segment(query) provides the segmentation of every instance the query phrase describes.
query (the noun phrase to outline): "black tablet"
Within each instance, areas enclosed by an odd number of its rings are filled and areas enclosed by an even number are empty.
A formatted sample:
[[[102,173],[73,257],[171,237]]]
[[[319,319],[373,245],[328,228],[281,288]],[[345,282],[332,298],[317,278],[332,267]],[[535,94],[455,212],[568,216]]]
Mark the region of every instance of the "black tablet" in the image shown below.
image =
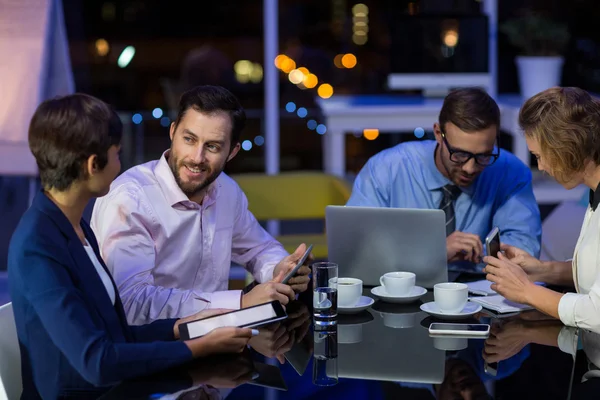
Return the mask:
[[[257,327],[287,318],[287,314],[279,302],[274,301],[214,316],[181,324],[179,327],[181,340],[188,340],[203,336],[216,328],[225,327]]]
[[[251,385],[255,385],[285,391],[289,390],[288,389],[279,367],[274,365],[271,365],[259,362],[254,362],[254,369],[258,376],[251,381],[246,383]]]

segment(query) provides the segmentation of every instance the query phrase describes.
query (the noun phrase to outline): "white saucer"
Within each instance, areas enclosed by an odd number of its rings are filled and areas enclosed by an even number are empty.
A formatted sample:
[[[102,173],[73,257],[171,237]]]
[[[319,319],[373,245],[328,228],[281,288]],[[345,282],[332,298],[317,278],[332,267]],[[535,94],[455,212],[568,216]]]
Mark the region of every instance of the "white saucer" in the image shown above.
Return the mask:
[[[420,309],[425,312],[434,317],[441,319],[459,319],[466,318],[473,315],[482,310],[482,306],[476,303],[468,302],[460,313],[452,314],[442,313],[437,306],[434,301],[433,301],[420,305]]]
[[[382,301],[392,303],[402,304],[414,302],[427,293],[427,289],[419,286],[414,286],[410,294],[403,296],[396,296],[388,294],[383,286],[378,286],[371,289],[371,293]]]
[[[349,307],[343,307],[338,305],[338,313],[343,314],[352,314],[360,312],[365,310],[374,304],[374,299],[367,296],[361,296],[358,302],[355,306]]]

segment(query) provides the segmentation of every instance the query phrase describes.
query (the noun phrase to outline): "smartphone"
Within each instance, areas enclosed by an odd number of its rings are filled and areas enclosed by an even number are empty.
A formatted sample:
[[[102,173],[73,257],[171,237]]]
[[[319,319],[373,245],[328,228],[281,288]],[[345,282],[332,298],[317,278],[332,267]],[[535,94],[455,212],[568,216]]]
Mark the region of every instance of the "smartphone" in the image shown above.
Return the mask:
[[[431,336],[446,335],[463,336],[476,337],[480,337],[484,338],[489,336],[490,328],[490,324],[471,324],[449,323],[437,323],[435,322],[430,324],[429,328],[429,332]]]
[[[254,368],[258,376],[251,381],[247,382],[248,384],[260,386],[285,391],[289,390],[288,389],[279,367],[277,366],[259,362],[254,362]]]
[[[287,318],[286,312],[280,303],[276,300],[270,302],[246,308],[217,315],[202,319],[180,324],[179,328],[180,332],[180,338],[183,340],[188,340],[203,336],[216,328],[233,326],[250,328],[264,325]]]
[[[312,251],[313,245],[309,245],[306,251],[292,271],[284,278],[282,282],[283,284],[287,284],[289,280],[295,276],[297,272],[304,263]]]
[[[500,250],[500,232],[498,227],[494,227],[488,235],[485,240],[486,250],[488,256],[497,257]]]

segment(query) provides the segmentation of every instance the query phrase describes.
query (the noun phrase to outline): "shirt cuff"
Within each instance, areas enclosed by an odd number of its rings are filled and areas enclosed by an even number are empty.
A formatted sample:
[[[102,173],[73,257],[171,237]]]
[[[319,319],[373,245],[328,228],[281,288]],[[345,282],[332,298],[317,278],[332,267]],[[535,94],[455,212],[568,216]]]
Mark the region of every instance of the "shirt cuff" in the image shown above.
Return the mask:
[[[575,319],[575,309],[577,301],[584,295],[575,293],[565,293],[561,298],[559,302],[558,309],[559,318],[564,325],[570,326],[577,327]]]
[[[260,278],[259,283],[265,283],[270,281],[274,278],[273,275],[274,270],[277,264],[278,263],[271,263],[269,264],[265,264],[262,269],[261,267],[260,274]]]
[[[559,349],[565,353],[575,356],[577,350],[578,338],[577,332],[576,328],[564,326],[561,330],[558,336],[557,341]]]
[[[220,308],[233,310],[237,310],[241,308],[241,302],[242,290],[229,290],[227,291],[219,291],[208,294],[204,294],[203,298],[204,297],[208,297],[208,299],[196,299],[201,305],[199,303],[198,311],[204,308],[211,309],[215,309]],[[206,300],[208,300],[210,304],[206,305]]]

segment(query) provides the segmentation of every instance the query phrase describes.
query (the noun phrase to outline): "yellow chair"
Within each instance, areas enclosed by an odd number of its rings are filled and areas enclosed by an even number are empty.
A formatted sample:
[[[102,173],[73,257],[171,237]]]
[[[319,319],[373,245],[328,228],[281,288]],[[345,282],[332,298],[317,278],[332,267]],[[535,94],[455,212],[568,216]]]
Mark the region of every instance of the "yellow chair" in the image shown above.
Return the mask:
[[[351,194],[351,186],[345,181],[337,177],[320,172],[286,172],[276,175],[254,174],[256,173],[235,175],[231,176],[240,186],[248,198],[249,209],[259,221],[274,220],[287,221],[309,219],[324,219],[326,205],[345,205]],[[328,253],[325,233],[316,233],[314,234],[299,234],[281,235],[277,238],[289,253],[293,252],[300,243],[313,244],[312,253],[316,259],[326,259]]]

